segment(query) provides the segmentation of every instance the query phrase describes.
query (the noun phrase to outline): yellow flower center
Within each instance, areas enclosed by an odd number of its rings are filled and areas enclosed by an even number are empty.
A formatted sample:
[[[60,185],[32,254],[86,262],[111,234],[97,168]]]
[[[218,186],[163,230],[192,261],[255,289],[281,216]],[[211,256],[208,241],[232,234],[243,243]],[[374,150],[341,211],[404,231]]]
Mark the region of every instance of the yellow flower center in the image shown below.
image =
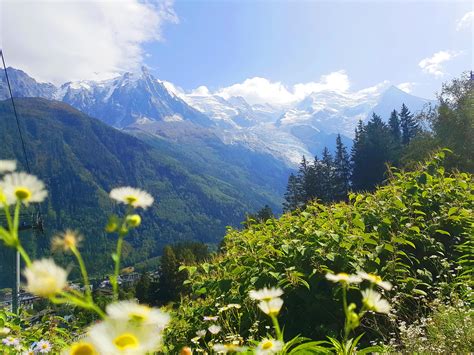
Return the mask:
[[[27,200],[31,197],[32,193],[31,192],[28,188],[20,186],[20,187],[15,188],[14,192],[16,197],[20,200]]]
[[[95,348],[94,348],[92,344],[83,342],[85,343],[78,343],[73,345],[70,350],[70,355],[92,355],[96,354]]]
[[[265,350],[271,349],[273,346],[273,345],[272,341],[269,340],[265,341],[262,345],[262,349]]]
[[[125,200],[128,204],[132,205],[134,203],[138,200],[136,196],[130,195],[126,196],[125,195]]]
[[[138,348],[139,344],[138,340],[133,334],[129,333],[125,333],[121,335],[114,339],[114,343],[116,347],[120,350],[134,349]]]

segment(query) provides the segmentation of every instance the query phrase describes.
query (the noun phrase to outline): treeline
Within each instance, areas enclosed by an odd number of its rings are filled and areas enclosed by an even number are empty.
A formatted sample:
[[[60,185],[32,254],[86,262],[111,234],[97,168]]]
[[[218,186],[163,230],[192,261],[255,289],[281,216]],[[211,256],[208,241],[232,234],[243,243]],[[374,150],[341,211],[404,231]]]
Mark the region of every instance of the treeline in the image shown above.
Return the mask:
[[[336,150],[333,156],[326,147],[320,158],[316,156],[312,161],[303,156],[297,173],[289,176],[284,205],[284,211],[291,211],[305,206],[308,202],[315,199],[324,203],[345,200],[349,191],[371,191],[387,179],[387,166],[408,167],[424,159],[434,150],[445,147],[453,150],[453,155],[446,161],[449,168],[472,172],[474,168],[473,159],[474,153],[473,144],[474,140],[473,81],[465,75],[448,84],[444,84],[441,93],[438,97],[439,102],[436,108],[428,107],[426,111],[415,116],[404,103],[399,111],[393,110],[386,122],[375,112],[367,123],[360,121],[355,130],[355,136],[350,154],[342,142],[339,134],[336,140]]]
[[[135,287],[135,297],[142,303],[153,305],[163,305],[173,301],[179,300],[180,295],[186,291],[186,286],[183,284],[188,275],[186,270],[180,270],[180,265],[191,265],[200,263],[209,258],[209,250],[206,244],[199,242],[195,242],[189,241],[165,246],[162,253],[159,266],[154,272],[144,272]]]

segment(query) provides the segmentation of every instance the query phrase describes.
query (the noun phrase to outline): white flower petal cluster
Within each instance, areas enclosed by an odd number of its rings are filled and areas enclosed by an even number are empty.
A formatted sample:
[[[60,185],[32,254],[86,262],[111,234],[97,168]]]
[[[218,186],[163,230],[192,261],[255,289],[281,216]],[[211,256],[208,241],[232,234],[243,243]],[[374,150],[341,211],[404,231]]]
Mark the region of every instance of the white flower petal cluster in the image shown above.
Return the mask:
[[[34,349],[35,352],[40,353],[49,353],[52,349],[52,347],[49,341],[44,340],[40,340],[36,345]]]
[[[147,192],[136,188],[130,187],[121,187],[115,188],[109,194],[111,198],[121,203],[129,205],[135,208],[141,208],[145,209],[149,207],[153,204],[154,200],[152,196]]]
[[[110,319],[120,322],[127,322],[136,323],[140,325],[154,327],[160,331],[164,329],[168,324],[170,320],[169,314],[158,309],[149,307],[145,305],[141,305],[132,301],[122,301],[107,305],[106,312]]]
[[[3,174],[8,172],[12,172],[16,170],[17,164],[15,160],[0,160],[0,174]]]
[[[19,345],[20,343],[19,339],[17,338],[11,337],[13,336],[8,336],[2,340],[2,343],[7,346],[11,346],[15,347]]]
[[[350,275],[346,273],[341,273],[335,274],[331,273],[327,273],[326,275],[326,279],[333,282],[337,283],[338,282],[346,284],[352,284],[350,283],[356,284],[362,282],[362,278],[360,276],[354,275]]]
[[[391,283],[387,281],[383,281],[381,277],[377,275],[368,273],[362,271],[358,271],[357,275],[364,280],[370,281],[371,283],[375,284],[388,291],[392,289],[392,285]]]
[[[271,299],[279,297],[283,295],[283,291],[279,288],[270,288],[264,287],[263,289],[257,290],[251,290],[249,293],[249,297],[254,300],[267,301],[271,300]]]
[[[222,329],[221,326],[217,325],[214,324],[214,325],[209,326],[208,329],[209,332],[214,335],[218,334],[221,330]]]
[[[276,316],[280,311],[283,304],[283,300],[280,298],[274,298],[269,301],[260,301],[258,305],[261,310],[266,314],[272,316]]]
[[[104,354],[122,354],[133,355],[144,354],[157,350],[162,340],[162,335],[154,327],[144,326],[109,319],[91,327],[88,333],[92,347],[97,350],[97,353]]]
[[[260,301],[258,305],[261,310],[266,314],[270,316],[274,316],[278,315],[279,311],[280,311],[283,304],[283,300],[279,297],[284,294],[280,288],[265,288],[258,290],[253,290],[248,293],[251,299]]]
[[[387,300],[383,299],[381,294],[376,291],[372,289],[366,289],[361,292],[363,300],[362,298],[363,303],[367,309],[380,313],[384,313],[388,314],[390,310],[390,305]]]
[[[28,267],[23,272],[27,282],[26,288],[30,292],[42,297],[48,297],[53,296],[63,290],[67,283],[67,271],[56,265],[52,259],[42,259],[35,261]]]
[[[35,176],[33,175],[22,172],[14,172],[4,176],[2,180],[0,180],[0,190],[3,194],[5,199],[4,203],[8,205],[15,204],[18,200],[27,205],[34,202],[38,203],[43,201],[46,198],[47,194],[44,183]]]
[[[280,341],[272,339],[263,339],[259,344],[255,352],[256,355],[260,355],[273,354],[280,352],[283,348],[283,343]]]

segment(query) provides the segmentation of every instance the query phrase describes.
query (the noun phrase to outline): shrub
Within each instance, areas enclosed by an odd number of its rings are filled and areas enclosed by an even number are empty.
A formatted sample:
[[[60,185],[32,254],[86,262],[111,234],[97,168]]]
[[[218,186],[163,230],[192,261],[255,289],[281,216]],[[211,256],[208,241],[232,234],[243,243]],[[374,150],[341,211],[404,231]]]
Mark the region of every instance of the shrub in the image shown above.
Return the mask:
[[[201,317],[218,312],[219,304],[238,303],[242,305],[239,321],[240,335],[245,339],[258,335],[263,336],[271,324],[254,311],[243,295],[247,295],[249,290],[266,286],[277,286],[283,288],[285,305],[281,315],[286,337],[301,335],[316,339],[340,335],[344,320],[337,316],[342,310],[340,304],[341,292],[330,287],[324,276],[328,270],[351,273],[364,269],[393,282],[394,289],[386,295],[397,296],[398,311],[390,316],[410,323],[424,313],[436,290],[449,294],[456,288],[464,294],[470,282],[454,282],[457,276],[473,272],[459,250],[461,245],[472,242],[474,231],[473,205],[474,201],[472,176],[465,173],[447,174],[442,166],[445,152],[441,151],[414,172],[392,171],[389,183],[372,193],[350,194],[348,203],[325,205],[314,202],[303,210],[283,215],[280,219],[270,219],[263,223],[250,225],[243,230],[228,229],[221,252],[210,262],[188,268],[191,293],[181,302],[187,306],[176,311],[177,318],[171,341],[177,344],[185,343],[203,326]],[[366,320],[365,325],[371,325],[372,339],[388,340],[391,330],[389,318],[374,315]],[[360,293],[348,292],[349,301],[360,301]],[[178,329],[184,322],[187,327]],[[181,339],[174,334],[183,334]],[[236,330],[228,329],[229,334]]]

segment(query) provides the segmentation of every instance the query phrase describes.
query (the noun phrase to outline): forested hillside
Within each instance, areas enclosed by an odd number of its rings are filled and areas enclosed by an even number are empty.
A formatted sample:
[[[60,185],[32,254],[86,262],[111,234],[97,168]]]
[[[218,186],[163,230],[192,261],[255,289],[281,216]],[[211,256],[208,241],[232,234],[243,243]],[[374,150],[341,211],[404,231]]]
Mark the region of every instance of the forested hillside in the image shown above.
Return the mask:
[[[182,159],[181,148],[170,143],[155,144],[156,148],[93,119],[65,104],[43,99],[16,99],[28,157],[31,165],[31,170],[44,180],[49,190],[49,197],[41,207],[45,218],[45,234],[28,240],[38,247],[38,256],[49,250],[51,236],[67,227],[79,230],[88,236],[84,245],[85,260],[94,262],[93,273],[104,273],[107,260],[96,256],[109,254],[110,244],[105,236],[103,228],[113,207],[106,197],[111,188],[121,185],[141,186],[151,192],[157,201],[153,208],[147,211],[144,217],[148,221],[142,226],[139,239],[133,239],[125,247],[125,264],[131,264],[159,254],[165,244],[186,240],[197,240],[207,243],[218,243],[224,234],[226,225],[238,226],[243,219],[246,212],[255,210],[267,203],[278,208],[279,198],[273,187],[265,189],[266,182],[260,182],[243,169],[220,162],[220,177],[211,168],[207,174],[205,163],[200,163],[200,169],[195,169],[195,161]],[[24,160],[17,128],[10,101],[0,103],[2,142],[1,158],[16,158],[21,164]],[[223,180],[225,171],[235,173],[236,177]]]

